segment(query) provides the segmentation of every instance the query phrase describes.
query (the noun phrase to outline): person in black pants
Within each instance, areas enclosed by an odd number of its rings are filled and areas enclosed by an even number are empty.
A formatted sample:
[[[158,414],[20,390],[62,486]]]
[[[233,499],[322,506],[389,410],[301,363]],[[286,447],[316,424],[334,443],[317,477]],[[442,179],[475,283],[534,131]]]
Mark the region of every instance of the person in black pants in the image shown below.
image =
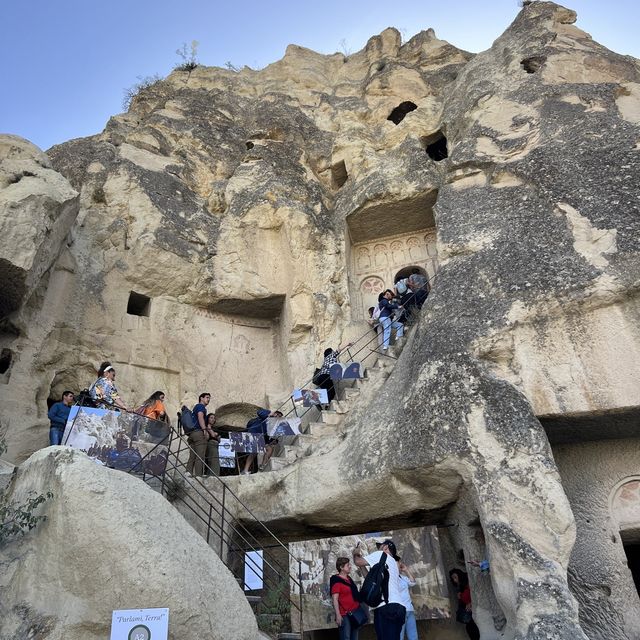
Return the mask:
[[[337,351],[330,348],[325,349],[323,363],[320,369],[313,379],[313,383],[318,387],[327,390],[328,401],[329,403],[335,398],[336,392],[334,383],[330,376],[330,370],[331,366],[339,362],[339,356],[343,350],[353,345],[353,343],[349,342],[342,346],[341,345]]]

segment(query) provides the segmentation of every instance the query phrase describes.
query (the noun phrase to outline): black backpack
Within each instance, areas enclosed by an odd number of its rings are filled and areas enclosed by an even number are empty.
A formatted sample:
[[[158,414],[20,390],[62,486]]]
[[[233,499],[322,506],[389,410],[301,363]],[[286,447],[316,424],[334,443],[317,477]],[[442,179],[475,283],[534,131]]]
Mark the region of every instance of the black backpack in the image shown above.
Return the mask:
[[[387,554],[383,552],[381,558],[369,571],[360,590],[360,601],[371,607],[376,607],[381,604],[382,600],[388,603],[388,589],[389,573],[386,564]]]

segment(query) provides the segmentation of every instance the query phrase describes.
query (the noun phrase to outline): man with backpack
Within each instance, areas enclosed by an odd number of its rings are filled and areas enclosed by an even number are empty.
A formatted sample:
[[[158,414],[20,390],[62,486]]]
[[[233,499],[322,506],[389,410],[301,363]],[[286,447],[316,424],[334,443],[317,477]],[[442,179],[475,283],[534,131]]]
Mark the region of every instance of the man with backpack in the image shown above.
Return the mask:
[[[187,426],[183,424],[183,429],[191,428],[188,434],[188,442],[190,449],[190,453],[187,465],[186,477],[204,476],[205,461],[207,448],[207,442],[209,438],[208,428],[206,424],[207,406],[210,402],[212,395],[208,392],[204,392],[199,395],[198,403],[194,406],[192,411],[193,419],[193,425]]]
[[[363,557],[360,548],[356,547],[353,552],[354,563],[361,568],[368,567],[369,571],[366,577],[360,592],[361,599],[374,610],[374,624],[377,640],[400,640],[400,636],[405,620],[406,612],[399,586],[399,580],[398,557],[395,543],[390,539],[386,539],[382,542],[376,544],[378,550]]]

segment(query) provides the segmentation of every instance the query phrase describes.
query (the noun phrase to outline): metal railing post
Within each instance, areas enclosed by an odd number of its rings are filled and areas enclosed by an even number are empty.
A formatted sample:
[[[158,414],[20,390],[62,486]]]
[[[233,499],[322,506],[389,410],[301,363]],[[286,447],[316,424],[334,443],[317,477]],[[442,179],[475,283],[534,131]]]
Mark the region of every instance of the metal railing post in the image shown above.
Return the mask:
[[[221,520],[220,543],[220,551],[219,556],[225,565],[227,564],[223,558],[224,532],[226,507],[225,505],[226,497],[226,484],[223,484],[223,490],[221,508]]]
[[[304,639],[303,616],[303,599],[302,576],[302,562],[300,558],[298,560],[298,571],[299,593],[299,619],[300,637]]]
[[[208,521],[207,526],[207,533],[206,538],[207,544],[209,544],[210,538],[211,525],[212,511],[213,507],[212,503],[209,503]]]
[[[167,465],[169,461],[171,453],[171,449],[173,442],[173,430],[172,427],[170,431],[169,442],[167,448],[167,458],[162,475],[161,482],[161,488],[160,493],[166,497],[166,483]]]

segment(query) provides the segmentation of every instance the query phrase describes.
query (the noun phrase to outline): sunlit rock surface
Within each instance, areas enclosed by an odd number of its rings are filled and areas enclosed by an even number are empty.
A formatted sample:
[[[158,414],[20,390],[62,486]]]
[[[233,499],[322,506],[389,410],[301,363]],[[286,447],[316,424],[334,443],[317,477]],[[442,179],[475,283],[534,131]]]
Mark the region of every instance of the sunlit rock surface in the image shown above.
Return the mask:
[[[294,539],[440,521],[453,509],[461,521],[481,524],[491,560],[491,585],[506,620],[505,632],[482,625],[486,638],[636,638],[631,612],[640,604],[632,589],[598,590],[612,614],[606,631],[584,613],[579,627],[578,608],[566,582],[576,523],[548,441],[635,436],[640,399],[639,254],[638,216],[640,121],[640,68],[637,60],[608,51],[573,25],[576,13],[547,1],[528,4],[490,49],[475,56],[440,41],[430,29],[401,44],[399,32],[388,28],[355,55],[323,55],[291,45],[283,59],[260,71],[199,68],[174,73],[134,97],[128,113],[112,117],[102,134],[49,149],[52,166],[79,194],[79,214],[56,260],[4,322],[0,342],[7,365],[0,387],[0,421],[7,426],[10,458],[19,461],[46,442],[46,399],[89,384],[101,359],[114,360],[123,397],[131,403],[163,388],[173,409],[210,389],[219,414],[240,423],[260,405],[275,404],[310,375],[324,348],[365,332],[364,314],[378,287],[412,264],[439,271],[418,325],[385,387],[372,387],[347,417],[345,438],[324,443],[315,454],[282,471],[233,481],[242,498],[279,532]],[[579,575],[586,556],[581,550],[569,572]],[[624,565],[622,545],[611,555]]]

